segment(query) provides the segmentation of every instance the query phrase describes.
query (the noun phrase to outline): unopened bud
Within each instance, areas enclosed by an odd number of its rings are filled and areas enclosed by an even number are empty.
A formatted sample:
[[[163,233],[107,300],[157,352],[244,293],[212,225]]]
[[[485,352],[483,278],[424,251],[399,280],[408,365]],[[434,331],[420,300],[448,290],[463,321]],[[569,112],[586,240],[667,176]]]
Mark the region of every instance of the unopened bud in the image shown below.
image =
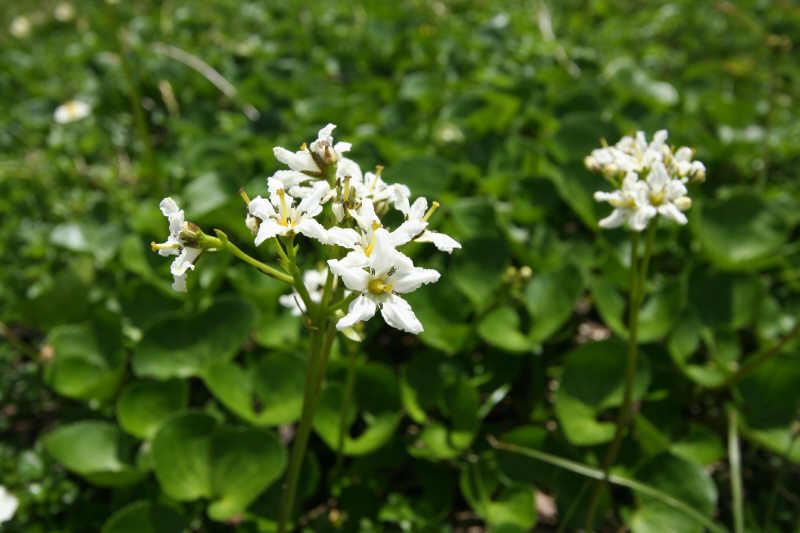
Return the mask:
[[[197,244],[198,240],[203,233],[200,227],[193,223],[185,221],[179,235],[180,241],[186,246],[194,246]]]
[[[524,265],[526,266],[522,266],[519,270],[520,277],[523,279],[528,279],[532,277],[533,272],[530,266]]]
[[[691,208],[692,203],[691,199],[687,196],[683,196],[678,198],[673,201],[674,205],[681,211],[686,211]]]

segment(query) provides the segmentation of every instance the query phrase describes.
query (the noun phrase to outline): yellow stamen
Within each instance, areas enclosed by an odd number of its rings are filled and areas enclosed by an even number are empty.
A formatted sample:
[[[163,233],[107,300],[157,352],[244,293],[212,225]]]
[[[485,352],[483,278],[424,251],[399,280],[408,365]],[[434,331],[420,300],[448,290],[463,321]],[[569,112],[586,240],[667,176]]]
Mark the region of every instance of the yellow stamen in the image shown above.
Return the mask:
[[[607,148],[608,146],[607,140],[605,138],[601,138],[600,141],[603,148]]]
[[[152,251],[156,251],[164,249],[180,249],[181,245],[177,243],[169,244],[157,243],[152,240],[151,245]]]
[[[427,211],[423,217],[423,221],[428,221],[428,220],[440,205],[441,204],[437,201],[433,201],[431,206]]]
[[[347,203],[349,199],[350,189],[350,181],[351,177],[347,175],[344,179],[344,183],[343,200],[346,204]]]
[[[665,191],[661,191],[660,193],[656,194],[651,194],[650,197],[651,204],[654,206],[658,206],[662,204],[664,200],[665,195]]]
[[[242,198],[245,203],[245,204],[249,205],[250,201],[249,197],[243,188],[239,188],[239,194]]]
[[[627,208],[631,208],[636,207],[636,201],[632,198],[627,198],[621,201],[615,200],[612,199],[609,203],[614,207]]]
[[[277,192],[280,198],[281,208],[281,218],[279,224],[284,226],[288,226],[288,210],[285,199],[285,192],[283,189],[279,189]]]
[[[301,151],[308,151],[307,144],[305,143],[303,143],[300,148]]]
[[[370,280],[368,284],[368,290],[371,294],[378,295],[391,292],[393,285],[385,282],[385,281],[379,278],[375,278]]]
[[[364,252],[366,256],[366,257],[370,257],[371,254],[375,247],[376,243],[376,239],[374,233],[374,229],[376,229],[373,223],[373,231],[371,235],[371,237],[370,244],[365,248]]]
[[[376,169],[375,176],[372,183],[370,187],[370,191],[372,191],[376,185],[378,180],[379,180],[382,172],[384,168],[382,165],[376,165]]]

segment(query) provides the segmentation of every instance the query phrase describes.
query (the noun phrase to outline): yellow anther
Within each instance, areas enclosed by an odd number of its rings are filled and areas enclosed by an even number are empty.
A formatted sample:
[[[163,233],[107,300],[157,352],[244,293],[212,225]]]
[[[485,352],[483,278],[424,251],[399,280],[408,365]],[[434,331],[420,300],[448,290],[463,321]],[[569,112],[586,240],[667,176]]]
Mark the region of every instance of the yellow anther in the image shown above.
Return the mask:
[[[308,148],[306,143],[303,143],[300,148],[301,151],[308,151]]]
[[[373,231],[381,227],[381,225],[379,222],[375,221],[373,221],[372,225],[372,229]],[[374,239],[374,234],[373,237]]]
[[[433,201],[431,206],[427,211],[423,217],[423,221],[427,221],[438,208],[441,204],[437,201]]]
[[[369,281],[368,286],[368,290],[371,294],[378,295],[391,292],[393,285],[385,282],[385,281],[379,278],[374,278]]]
[[[636,207],[636,201],[632,198],[628,197],[623,200],[616,200],[612,199],[609,203],[614,207],[625,208],[631,208]]]
[[[245,203],[245,204],[249,205],[250,201],[249,197],[243,188],[239,188],[239,194],[242,198]]]
[[[343,199],[346,203],[347,202],[349,198],[350,188],[350,181],[351,177],[347,175],[344,179],[344,184]]]

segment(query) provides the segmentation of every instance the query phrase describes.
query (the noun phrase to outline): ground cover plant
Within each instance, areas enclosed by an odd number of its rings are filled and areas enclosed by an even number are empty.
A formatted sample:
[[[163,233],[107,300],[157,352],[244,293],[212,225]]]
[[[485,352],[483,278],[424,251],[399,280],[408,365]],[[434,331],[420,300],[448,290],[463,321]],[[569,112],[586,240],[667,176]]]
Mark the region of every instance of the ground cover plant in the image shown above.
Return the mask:
[[[405,2],[177,2],[76,2],[5,3],[0,8],[0,229],[2,237],[0,280],[0,530],[13,532],[344,531],[795,531],[799,522],[800,297],[800,224],[799,7],[789,2]]]

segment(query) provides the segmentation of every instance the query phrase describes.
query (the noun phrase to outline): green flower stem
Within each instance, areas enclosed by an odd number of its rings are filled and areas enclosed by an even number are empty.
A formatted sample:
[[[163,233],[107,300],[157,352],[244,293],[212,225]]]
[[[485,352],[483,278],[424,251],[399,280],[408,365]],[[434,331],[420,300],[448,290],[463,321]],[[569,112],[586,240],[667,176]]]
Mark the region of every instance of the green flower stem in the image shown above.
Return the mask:
[[[605,480],[612,484],[622,486],[657,500],[676,509],[714,533],[727,533],[726,529],[716,524],[704,515],[686,503],[656,488],[633,479],[613,474],[608,474],[602,470],[568,459],[537,450],[512,444],[497,441],[493,436],[489,436],[488,441],[492,447],[523,455],[596,480],[601,482]]]
[[[332,315],[336,311],[344,308],[348,306],[352,301],[356,299],[359,295],[358,293],[351,293],[346,297],[328,307],[328,313]]]
[[[316,317],[317,304],[311,299],[307,289],[303,281],[301,273],[296,263],[296,252],[294,244],[294,236],[285,238],[285,247],[287,255],[288,266],[292,277],[295,289],[300,296],[310,317]]]
[[[279,511],[278,533],[285,533],[295,504],[298,481],[313,424],[313,419],[318,403],[332,345],[336,335],[335,323],[325,306],[313,304],[301,279],[300,273],[295,261],[295,252],[293,242],[289,241],[286,246],[287,256],[294,279],[296,288],[306,304],[311,323],[311,350],[306,373],[302,413],[293,444]],[[322,302],[329,300],[334,289],[332,281],[329,277],[324,287]]]
[[[734,373],[730,375],[722,382],[714,388],[719,389],[727,388],[737,383],[750,374],[767,361],[781,352],[782,348],[792,339],[800,333],[800,319],[791,331],[772,346],[761,352],[748,358],[746,362]]]
[[[629,291],[628,352],[626,362],[623,401],[617,417],[616,426],[614,437],[607,451],[602,464],[602,468],[607,482],[609,470],[616,460],[626,433],[631,417],[633,398],[633,388],[637,365],[639,316],[645,292],[645,287],[656,224],[651,222],[647,234],[644,255],[641,261],[641,268],[637,270],[639,241],[639,234],[634,232],[632,238],[630,265],[631,274]],[[591,531],[596,513],[603,484],[602,480],[596,483],[592,493],[586,518],[585,531]]]
[[[236,257],[260,270],[266,274],[274,278],[289,284],[294,284],[294,279],[286,273],[259,261],[247,254],[230,242],[226,234],[218,229],[214,229],[215,233],[217,234],[217,238],[204,234],[198,239],[198,243],[204,248],[213,248],[224,249],[230,252]]]
[[[730,468],[730,475],[732,499],[732,504],[734,519],[734,529],[735,533],[744,533],[744,522],[741,473],[741,461],[738,430],[738,425],[737,412],[732,408],[728,408],[728,456]]]
[[[355,383],[356,358],[355,357],[356,351],[350,343],[348,343],[348,363],[345,387],[341,402],[340,417],[339,436],[337,446],[337,455],[333,472],[338,473],[341,469],[344,458],[344,447],[349,411],[352,400]]]

